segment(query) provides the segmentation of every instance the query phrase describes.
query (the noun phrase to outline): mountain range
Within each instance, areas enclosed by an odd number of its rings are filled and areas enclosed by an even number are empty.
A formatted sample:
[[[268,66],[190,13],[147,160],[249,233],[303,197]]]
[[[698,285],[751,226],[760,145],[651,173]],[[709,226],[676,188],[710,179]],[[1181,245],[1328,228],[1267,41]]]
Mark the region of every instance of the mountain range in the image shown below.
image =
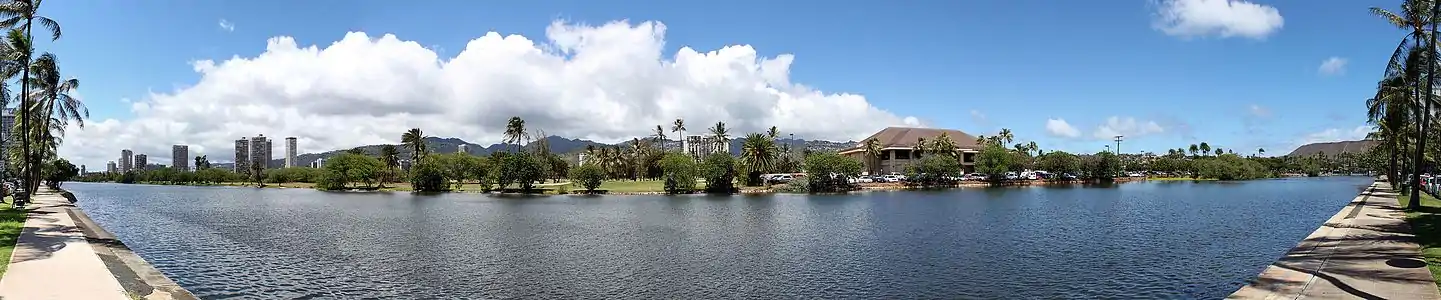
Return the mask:
[[[468,142],[458,138],[426,137],[425,141],[428,149],[431,153],[453,153],[458,151],[461,145],[466,145],[468,154],[477,155],[488,155],[494,152],[504,151],[514,145],[496,143],[486,146]],[[556,136],[549,136],[544,138],[553,153],[561,153],[569,157],[584,151],[587,146],[628,146],[629,142],[610,144],[580,139],[572,139]],[[854,141],[838,142],[819,140],[789,139],[782,138],[776,141],[778,145],[790,145],[797,148],[804,146],[816,150],[838,150],[852,147],[858,143]],[[307,166],[318,159],[326,159],[354,148],[337,149],[319,153],[311,153],[299,154],[296,158],[298,166]],[[368,155],[375,155],[379,153],[383,144],[356,146]],[[732,139],[729,144],[729,153],[738,154],[745,139]],[[284,157],[273,159],[268,163],[268,168],[279,168],[284,166]],[[673,140],[665,140],[662,146],[671,149],[678,148],[681,141]],[[409,157],[411,151],[407,148],[395,143],[402,157]],[[233,168],[233,163],[215,163],[213,167],[222,168]],[[273,153],[284,154],[283,149],[273,149]],[[650,138],[641,138],[641,140],[650,140]]]

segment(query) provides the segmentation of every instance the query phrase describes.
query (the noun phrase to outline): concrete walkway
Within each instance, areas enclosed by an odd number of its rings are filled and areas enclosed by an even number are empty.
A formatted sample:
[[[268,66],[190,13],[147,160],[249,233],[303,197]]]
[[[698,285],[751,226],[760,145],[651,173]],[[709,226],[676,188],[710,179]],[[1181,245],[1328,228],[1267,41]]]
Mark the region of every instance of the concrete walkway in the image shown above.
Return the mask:
[[[1228,298],[1236,299],[1441,299],[1441,293],[1434,282],[1406,221],[1405,216],[1388,184],[1376,182],[1279,260],[1268,267],[1250,284],[1243,287]]]
[[[74,206],[67,200],[53,191],[43,189],[33,197],[33,202],[26,207],[31,210],[3,278],[0,278],[0,299],[129,299],[125,290],[92,248],[83,231],[68,211]]]

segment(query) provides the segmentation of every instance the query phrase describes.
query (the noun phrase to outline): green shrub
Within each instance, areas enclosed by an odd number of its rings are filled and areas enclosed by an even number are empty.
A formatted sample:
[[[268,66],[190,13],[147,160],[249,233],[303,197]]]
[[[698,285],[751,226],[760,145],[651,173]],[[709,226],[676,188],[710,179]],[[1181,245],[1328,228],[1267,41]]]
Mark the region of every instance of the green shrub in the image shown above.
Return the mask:
[[[707,156],[700,167],[703,178],[706,180],[706,193],[728,194],[736,192],[734,181],[736,175],[735,164],[735,160],[731,155],[724,153],[714,153]]]
[[[586,193],[593,193],[596,189],[600,187],[603,182],[605,175],[604,170],[598,166],[593,164],[583,165],[570,169],[568,176],[572,183],[585,189]]]
[[[854,186],[848,182],[848,178],[859,175],[863,167],[860,161],[853,158],[844,156],[831,152],[817,152],[805,157],[804,169],[808,176],[793,180],[787,185],[794,186],[805,186],[805,192],[832,192],[853,190]],[[793,188],[784,188],[793,190]]]
[[[664,190],[669,194],[689,193],[695,190],[696,180],[699,174],[695,161],[688,156],[678,153],[668,153],[661,159],[660,164],[665,182]]]

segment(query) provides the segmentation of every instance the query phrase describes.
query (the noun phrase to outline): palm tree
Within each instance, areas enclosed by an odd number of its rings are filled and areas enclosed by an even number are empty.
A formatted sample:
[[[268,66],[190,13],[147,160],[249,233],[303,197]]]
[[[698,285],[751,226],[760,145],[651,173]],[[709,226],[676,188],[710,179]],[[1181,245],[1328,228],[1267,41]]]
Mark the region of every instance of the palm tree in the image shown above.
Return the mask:
[[[912,159],[916,159],[918,153],[921,154],[927,153],[926,152],[927,139],[923,137],[918,137],[915,145],[912,149],[910,155]]]
[[[394,180],[395,170],[400,164],[400,156],[398,149],[394,145],[386,144],[381,147],[379,155],[380,155],[380,159],[384,164],[387,169],[387,173],[389,176],[388,180]],[[381,185],[383,186],[384,180]]]
[[[1219,156],[1225,153],[1222,148],[1215,148],[1214,151],[1215,155]]]
[[[1003,128],[998,135],[999,140],[1002,145],[1009,144],[1014,141],[1014,136],[1011,131],[1011,130],[1007,128]]]
[[[1436,9],[1437,2],[1425,0],[1407,0],[1402,2],[1401,13],[1399,14],[1377,7],[1370,8],[1371,13],[1384,19],[1390,24],[1399,28],[1409,30],[1402,38],[1389,60],[1386,70],[1386,78],[1399,74],[1404,74],[1407,78],[1414,96],[1413,100],[1420,100],[1422,91],[1431,89],[1429,85],[1423,89],[1420,78],[1421,74],[1419,68],[1409,68],[1405,65],[1420,66],[1411,64],[1416,58],[1415,51],[1405,51],[1409,48],[1414,49],[1421,48],[1421,41],[1425,39],[1427,34],[1426,26],[1432,26],[1434,32],[1433,13]],[[1425,142],[1424,134],[1431,101],[1429,91],[1424,105],[1412,105],[1413,112],[1420,120],[1417,124],[1416,139],[1418,144],[1414,158],[1412,183],[1419,183]],[[1413,193],[1407,208],[1419,208],[1419,193]],[[1434,35],[1431,42],[1434,46]]]
[[[515,146],[514,152],[519,150],[519,142],[528,135],[525,130],[525,121],[517,116],[513,116],[507,123],[506,129],[504,135],[507,143]]]
[[[677,118],[673,123],[671,129],[672,131],[677,133],[678,138],[681,142],[682,152],[687,152],[689,149],[685,149],[686,139],[685,132],[686,128],[683,119]]]
[[[879,169],[880,161],[880,157],[882,150],[879,140],[872,138],[873,139],[868,139],[863,143],[864,150],[867,155],[873,162],[868,168],[869,174],[877,174]]]
[[[771,126],[767,132],[767,137],[773,140],[777,138],[779,133],[778,130],[776,126]]]
[[[956,152],[957,147],[955,143],[946,132],[942,132],[932,143],[932,144],[929,148],[933,154],[934,153],[955,157],[957,153]]]
[[[1202,141],[1199,145],[1199,153],[1203,156],[1207,155],[1211,153],[1211,146],[1207,143]]]
[[[730,140],[730,136],[728,134],[728,130],[724,122],[717,122],[714,126],[709,129],[712,136],[719,144],[723,145],[727,145]]]
[[[1414,98],[1414,92],[1407,80],[1411,76],[1403,76],[1410,71],[1400,70],[1381,80],[1378,84],[1376,95],[1366,101],[1368,122],[1377,128],[1377,136],[1383,140],[1382,145],[1389,155],[1387,178],[1394,185],[1399,183],[1400,171],[1398,167],[1398,157],[1405,147],[1405,133],[1408,129],[1407,123],[1411,122],[1409,113],[1416,102]],[[1413,53],[1419,50],[1414,49],[1406,53]],[[1408,63],[1416,60],[1407,58]]]
[[[741,146],[741,167],[746,171],[748,184],[756,184],[760,174],[770,171],[774,168],[778,156],[778,152],[773,140],[766,138],[762,133],[751,133],[746,136],[744,142]]]
[[[664,129],[662,125],[656,125],[653,132],[653,137],[655,137],[656,141],[662,148],[664,150],[665,143],[666,139],[666,134]]]
[[[978,135],[975,142],[979,145],[983,146],[987,144],[990,140],[987,136],[983,135]]]
[[[63,128],[73,120],[80,128],[84,128],[84,119],[88,118],[88,108],[78,99],[69,94],[80,85],[77,78],[66,79],[61,75],[56,57],[50,53],[45,53],[36,60],[32,67],[32,76],[29,80],[33,88],[30,96],[37,105],[35,109],[42,121],[40,125],[44,128],[61,128],[59,134],[63,137]],[[40,141],[52,141],[58,136],[50,130],[44,130]]]
[[[51,33],[53,41],[61,37],[61,30],[59,24],[52,19],[37,14],[42,0],[13,0],[0,4],[0,26],[17,29],[24,32],[24,49],[10,49],[21,51],[16,52],[13,57],[15,62],[22,62],[20,69],[22,90],[20,108],[21,113],[33,112],[30,108],[33,104],[27,92],[31,90],[26,79],[31,78],[28,66],[32,60],[33,47],[31,43],[34,24],[38,23]],[[22,153],[26,153],[23,171],[27,173],[28,177],[26,181],[29,193],[33,193],[38,186],[39,180],[39,162],[31,155],[29,135],[21,134]],[[28,123],[21,123],[22,132],[30,132]],[[28,119],[20,115],[17,120]],[[14,74],[8,74],[7,78]]]
[[[1262,156],[1266,153],[1265,152],[1264,148],[1258,148],[1257,153],[1258,151],[1258,156]]]
[[[1040,156],[1040,152],[1041,150],[1038,145],[1035,141],[1032,141],[1027,144],[1028,153],[1033,151],[1036,152],[1036,156]]]
[[[418,164],[423,157],[427,154],[427,147],[425,141],[426,136],[420,128],[412,128],[402,135],[401,141],[406,146],[411,149],[411,162]]]

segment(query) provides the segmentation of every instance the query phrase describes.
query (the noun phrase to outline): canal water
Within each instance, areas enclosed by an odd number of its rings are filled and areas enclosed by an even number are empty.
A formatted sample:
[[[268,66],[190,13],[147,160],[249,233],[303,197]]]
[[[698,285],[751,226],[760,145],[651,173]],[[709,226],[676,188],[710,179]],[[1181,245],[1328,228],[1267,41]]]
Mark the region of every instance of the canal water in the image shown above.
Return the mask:
[[[95,220],[185,288],[205,299],[292,299],[651,298],[674,299],[739,298],[786,299],[849,298],[907,299],[922,298],[1220,298],[1234,291],[1339,210],[1371,181],[1363,177],[1330,177],[1234,182],[1151,182],[1114,185],[870,192],[849,195],[516,197],[457,194],[425,196],[402,193],[331,193],[308,190],[67,183],[82,208]]]

